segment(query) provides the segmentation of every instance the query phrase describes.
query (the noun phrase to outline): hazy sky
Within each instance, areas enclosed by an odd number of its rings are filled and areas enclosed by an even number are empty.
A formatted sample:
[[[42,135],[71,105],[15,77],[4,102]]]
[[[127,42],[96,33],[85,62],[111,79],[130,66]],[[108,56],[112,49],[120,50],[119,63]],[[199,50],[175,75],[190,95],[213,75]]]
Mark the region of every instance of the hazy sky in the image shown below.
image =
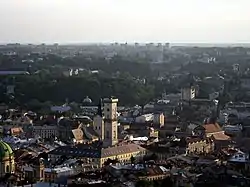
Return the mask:
[[[215,43],[234,42],[250,42],[250,0],[0,0],[0,43],[12,42],[31,43],[52,42],[65,43],[70,43],[75,42],[79,43],[86,42],[136,42],[210,42]]]

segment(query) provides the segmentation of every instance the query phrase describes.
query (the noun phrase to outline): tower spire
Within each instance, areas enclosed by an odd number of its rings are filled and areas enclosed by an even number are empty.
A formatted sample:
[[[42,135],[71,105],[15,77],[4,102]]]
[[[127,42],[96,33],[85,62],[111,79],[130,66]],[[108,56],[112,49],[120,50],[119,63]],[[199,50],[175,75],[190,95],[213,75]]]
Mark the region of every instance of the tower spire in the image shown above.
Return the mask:
[[[102,99],[100,99],[99,102],[98,106],[97,115],[100,115],[98,116],[102,117]]]

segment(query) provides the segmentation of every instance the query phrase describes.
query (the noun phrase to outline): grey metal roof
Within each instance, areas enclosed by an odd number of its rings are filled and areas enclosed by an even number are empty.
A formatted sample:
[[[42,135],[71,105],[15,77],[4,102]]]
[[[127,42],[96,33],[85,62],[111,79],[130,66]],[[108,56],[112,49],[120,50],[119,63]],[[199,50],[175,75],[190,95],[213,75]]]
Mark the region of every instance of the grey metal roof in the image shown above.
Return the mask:
[[[96,158],[100,158],[101,154],[101,151],[97,149],[90,149],[83,147],[85,148],[74,146],[61,146],[49,152],[48,154],[63,155],[67,156],[80,157]]]
[[[128,144],[126,145],[116,146],[107,148],[103,148],[103,149],[99,147],[98,148],[94,148],[90,146],[89,147],[83,146],[85,147],[77,146],[65,146],[59,147],[49,152],[48,154],[61,155],[77,157],[96,158],[103,158],[117,155],[133,153],[134,152],[140,152],[145,150],[145,149],[138,145],[134,144]]]

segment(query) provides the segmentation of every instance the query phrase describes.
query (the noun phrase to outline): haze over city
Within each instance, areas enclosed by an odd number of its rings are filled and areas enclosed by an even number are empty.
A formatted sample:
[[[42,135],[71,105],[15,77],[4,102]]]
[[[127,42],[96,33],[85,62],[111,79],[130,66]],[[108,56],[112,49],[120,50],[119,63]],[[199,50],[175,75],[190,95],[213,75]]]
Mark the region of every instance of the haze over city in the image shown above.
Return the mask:
[[[247,43],[250,39],[250,14],[249,10],[250,4],[249,0],[188,0],[86,0],[0,0],[0,23],[1,27],[0,36],[0,43],[20,42],[21,43],[52,43],[56,42],[60,43],[119,42],[166,42],[197,43]]]
[[[19,187],[135,187],[233,187],[250,187],[250,10],[250,0],[0,0],[0,187],[14,186]]]

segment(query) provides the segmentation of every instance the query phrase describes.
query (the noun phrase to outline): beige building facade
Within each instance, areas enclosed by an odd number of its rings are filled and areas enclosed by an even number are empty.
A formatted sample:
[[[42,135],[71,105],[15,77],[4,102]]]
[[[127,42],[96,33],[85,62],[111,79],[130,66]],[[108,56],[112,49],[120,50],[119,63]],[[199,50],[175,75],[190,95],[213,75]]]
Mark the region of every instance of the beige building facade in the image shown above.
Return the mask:
[[[43,138],[47,138],[58,137],[59,136],[58,127],[59,126],[53,125],[41,125],[37,126],[34,126],[33,129],[34,133],[38,135],[42,138],[45,139]]]

